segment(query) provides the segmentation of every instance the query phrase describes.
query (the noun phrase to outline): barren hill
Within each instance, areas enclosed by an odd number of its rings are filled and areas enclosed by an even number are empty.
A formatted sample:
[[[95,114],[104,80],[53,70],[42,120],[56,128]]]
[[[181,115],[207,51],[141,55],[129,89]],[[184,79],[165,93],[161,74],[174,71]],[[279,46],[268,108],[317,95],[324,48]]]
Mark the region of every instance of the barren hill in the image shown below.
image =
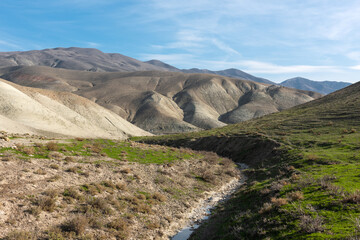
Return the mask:
[[[83,96],[111,110],[141,128],[154,133],[164,133],[183,132],[224,126],[228,123],[235,123],[286,109],[299,104],[310,101],[321,96],[317,93],[264,84],[245,80],[231,78],[208,74],[186,74],[182,73],[153,71],[124,73],[117,72],[111,73],[99,73],[40,67],[16,67],[0,69],[0,77],[18,84],[56,90],[67,91]]]
[[[82,97],[69,93],[56,92],[47,90],[24,87],[0,79],[0,130],[15,133],[28,133],[51,136],[96,137],[100,137],[124,139],[129,136],[140,135],[149,135],[149,134],[128,122],[112,112]]]
[[[91,48],[82,48],[73,47],[69,48],[59,48],[49,49],[18,52],[6,52],[0,53],[0,67],[19,66],[46,66],[56,68],[61,68],[79,70],[91,71],[95,72],[134,71],[159,70],[167,71],[166,69],[160,66],[156,66],[116,53],[104,53],[99,50]]]

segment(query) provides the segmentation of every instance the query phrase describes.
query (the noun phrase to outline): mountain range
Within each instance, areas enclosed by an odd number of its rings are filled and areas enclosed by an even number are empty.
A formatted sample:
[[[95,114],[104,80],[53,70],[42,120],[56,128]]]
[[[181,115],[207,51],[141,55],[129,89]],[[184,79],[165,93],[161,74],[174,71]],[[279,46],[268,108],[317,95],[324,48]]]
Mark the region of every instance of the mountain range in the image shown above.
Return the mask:
[[[158,60],[152,60],[144,62],[116,53],[104,53],[99,50],[91,48],[82,48],[73,47],[69,48],[59,48],[18,52],[4,52],[0,53],[0,67],[19,66],[46,66],[56,68],[61,68],[86,71],[99,72],[110,72],[155,71],[165,71],[189,73],[198,73],[215,74],[228,77],[249,80],[262,83],[273,84],[277,84],[267,79],[257,77],[237,69],[232,68],[230,69],[215,71],[194,68],[190,69],[180,69]],[[327,81],[323,82],[314,81],[300,77],[286,80],[278,84],[283,86],[305,90],[315,91],[323,94],[327,94],[351,84],[350,83],[334,82]]]
[[[313,81],[305,78],[299,77],[295,77],[282,82],[280,85],[287,87],[311,91],[314,91],[323,94],[328,94],[335,91],[346,87],[352,84],[350,83],[345,82],[327,81],[320,81],[322,82],[317,81]]]

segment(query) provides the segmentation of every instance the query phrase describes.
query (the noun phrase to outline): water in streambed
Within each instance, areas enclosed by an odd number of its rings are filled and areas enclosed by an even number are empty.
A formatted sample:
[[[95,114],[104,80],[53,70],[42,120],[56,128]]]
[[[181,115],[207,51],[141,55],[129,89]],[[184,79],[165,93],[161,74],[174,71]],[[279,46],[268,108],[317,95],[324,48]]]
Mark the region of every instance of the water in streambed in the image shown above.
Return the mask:
[[[171,240],[187,240],[196,228],[197,229],[200,225],[201,224],[194,223],[190,226],[188,226],[184,228],[173,237],[172,236]],[[210,214],[210,210],[211,206],[210,205],[205,208],[207,208],[206,211],[207,215],[200,220],[202,221],[208,219],[208,215]]]
[[[245,176],[242,176],[240,180],[236,183],[234,184],[230,184],[229,188],[211,197],[206,200],[206,204],[202,207],[198,209],[196,209],[197,215],[202,217],[198,218],[196,219],[198,220],[193,220],[190,224],[179,231],[176,235],[171,238],[171,240],[187,240],[195,230],[199,227],[200,227],[201,222],[208,219],[212,209],[220,202],[222,201],[226,201],[244,182],[246,180]],[[248,166],[244,164],[236,164],[238,165],[240,169],[244,169],[248,168]]]

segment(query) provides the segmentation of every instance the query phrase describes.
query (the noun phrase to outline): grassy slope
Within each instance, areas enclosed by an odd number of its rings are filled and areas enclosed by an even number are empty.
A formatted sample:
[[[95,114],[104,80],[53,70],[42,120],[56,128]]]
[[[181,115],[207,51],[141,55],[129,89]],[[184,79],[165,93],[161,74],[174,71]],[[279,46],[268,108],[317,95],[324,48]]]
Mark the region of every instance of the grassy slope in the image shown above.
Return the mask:
[[[359,190],[360,186],[360,127],[360,83],[306,104],[278,113],[269,115],[258,119],[207,131],[195,133],[155,137],[140,140],[163,143],[194,141],[194,139],[212,136],[230,139],[235,136],[252,135],[276,141],[281,144],[279,153],[260,167],[248,160],[251,167],[248,171],[249,183],[237,192],[236,197],[220,208],[215,216],[207,226],[202,227],[194,237],[196,239],[235,239],[239,238],[250,239],[335,239],[354,238],[360,229],[360,194]]]

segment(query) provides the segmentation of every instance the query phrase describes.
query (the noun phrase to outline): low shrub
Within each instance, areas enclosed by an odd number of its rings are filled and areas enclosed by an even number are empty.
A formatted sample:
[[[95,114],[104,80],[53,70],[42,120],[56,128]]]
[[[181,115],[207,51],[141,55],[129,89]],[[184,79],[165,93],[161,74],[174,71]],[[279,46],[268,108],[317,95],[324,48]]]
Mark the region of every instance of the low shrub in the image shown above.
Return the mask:
[[[109,228],[114,229],[118,231],[127,231],[128,229],[128,223],[125,219],[121,218],[116,218],[118,219],[115,219],[108,223],[107,226]]]
[[[40,168],[35,171],[34,172],[35,174],[42,175],[46,175],[47,174],[45,170]]]
[[[279,207],[288,203],[288,200],[285,198],[277,198],[273,197],[272,199],[271,197],[271,204],[272,202],[275,207]]]
[[[300,191],[294,191],[296,192],[291,192],[287,194],[287,198],[291,201],[302,200],[304,199],[304,196],[302,192]]]
[[[314,217],[309,215],[302,215],[301,217],[300,215],[300,220],[299,225],[302,231],[303,231],[306,233],[314,233],[323,231],[324,229],[322,225],[323,224],[323,220],[322,217],[318,216]]]
[[[59,147],[57,143],[55,142],[48,142],[46,145],[47,150],[52,151],[58,151],[59,149]]]
[[[152,197],[152,198],[161,202],[165,202],[167,200],[166,196],[160,193],[154,193]]]
[[[54,211],[56,207],[56,198],[51,197],[47,196],[39,198],[36,202],[37,204],[41,209],[42,210],[50,212]]]
[[[126,191],[127,189],[127,188],[126,184],[122,183],[117,183],[116,186],[117,189],[120,190]]]
[[[103,181],[101,184],[106,187],[113,189],[117,188],[116,187],[116,186],[113,182],[109,181]]]
[[[259,210],[259,214],[262,214],[268,212],[273,208],[273,204],[271,203],[264,203],[263,207]]]
[[[110,214],[112,211],[108,204],[106,200],[102,198],[90,198],[87,200],[87,204],[92,208],[96,210],[100,210],[103,214]]]
[[[29,155],[34,155],[35,153],[35,148],[33,147],[24,147],[21,151],[26,154]]]
[[[58,170],[59,169],[59,165],[55,164],[50,164],[49,167],[53,169]]]
[[[360,202],[360,191],[358,190],[356,190],[356,191],[352,193],[348,193],[344,198],[342,201],[344,203],[348,203],[359,204]]]
[[[69,232],[73,232],[78,235],[80,235],[84,233],[86,228],[88,225],[88,220],[83,216],[78,216],[64,223],[61,227],[63,231]]]
[[[68,188],[64,190],[63,195],[64,197],[68,197],[79,200],[83,197],[78,193],[78,191],[76,189],[72,188]]]

